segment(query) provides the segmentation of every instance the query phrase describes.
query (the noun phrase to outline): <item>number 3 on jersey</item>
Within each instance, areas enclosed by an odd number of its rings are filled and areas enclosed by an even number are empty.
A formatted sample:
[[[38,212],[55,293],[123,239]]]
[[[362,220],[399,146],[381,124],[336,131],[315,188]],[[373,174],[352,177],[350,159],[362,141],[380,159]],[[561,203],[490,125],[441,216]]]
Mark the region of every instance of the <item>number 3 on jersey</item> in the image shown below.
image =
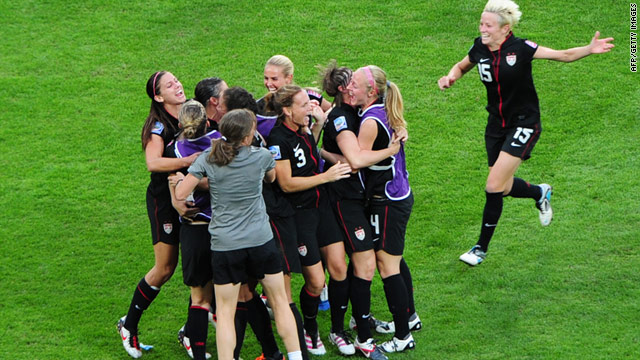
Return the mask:
[[[294,151],[294,155],[298,160],[297,167],[300,168],[306,165],[306,160],[304,152],[301,148],[297,147],[296,148]]]

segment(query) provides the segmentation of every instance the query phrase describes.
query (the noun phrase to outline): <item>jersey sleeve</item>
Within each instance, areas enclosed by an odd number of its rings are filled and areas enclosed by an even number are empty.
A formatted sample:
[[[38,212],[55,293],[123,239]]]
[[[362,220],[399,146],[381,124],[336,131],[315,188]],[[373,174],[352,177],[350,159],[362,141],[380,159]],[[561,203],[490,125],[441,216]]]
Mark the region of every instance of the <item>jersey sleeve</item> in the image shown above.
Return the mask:
[[[468,52],[468,56],[471,63],[477,64],[479,62],[480,54],[480,49],[481,41],[479,37],[475,39],[473,44],[470,48]]]
[[[527,39],[523,39],[522,49],[523,55],[528,61],[532,60],[534,55],[538,48],[538,44],[532,41]]]
[[[206,151],[201,153],[191,165],[188,169],[188,172],[194,176],[199,180],[206,176],[206,168],[207,157],[210,153],[210,151]]]
[[[292,157],[291,148],[283,139],[277,136],[270,136],[268,143],[268,148],[271,154],[272,158],[276,161],[283,160],[287,160]]]
[[[265,172],[267,172],[275,168],[276,164],[274,159],[269,150],[262,148],[260,148],[260,152],[262,156],[263,160],[263,168]]]
[[[314,100],[318,102],[320,104],[322,104],[323,97],[322,94],[310,89],[306,89],[307,93],[310,99],[310,100]]]

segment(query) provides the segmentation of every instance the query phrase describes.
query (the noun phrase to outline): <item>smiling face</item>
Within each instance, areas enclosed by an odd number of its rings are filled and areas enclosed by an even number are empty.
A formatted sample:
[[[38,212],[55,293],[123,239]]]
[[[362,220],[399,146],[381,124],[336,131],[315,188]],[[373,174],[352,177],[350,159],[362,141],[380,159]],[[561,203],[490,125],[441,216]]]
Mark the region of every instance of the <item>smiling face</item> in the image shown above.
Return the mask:
[[[155,100],[163,103],[166,105],[176,105],[184,103],[186,100],[182,85],[178,79],[171,73],[167,71],[159,80],[159,92],[155,96]]]
[[[311,105],[309,97],[306,91],[300,91],[293,96],[293,103],[291,106],[283,108],[283,110],[286,116],[286,120],[289,125],[296,128],[295,130],[300,127],[309,126],[309,116],[311,112]]]
[[[508,25],[500,26],[499,21],[499,15],[491,12],[482,12],[479,28],[482,43],[490,48],[490,50],[497,50],[506,38],[510,31],[510,26]]]
[[[373,89],[369,89],[368,82],[366,75],[363,70],[357,70],[353,75],[349,84],[347,88],[349,93],[349,96],[351,100],[351,104],[357,106],[365,106],[371,103],[375,96],[375,92]]]
[[[269,92],[276,92],[279,88],[292,82],[293,74],[285,75],[283,67],[274,65],[266,65],[264,72],[264,84]]]

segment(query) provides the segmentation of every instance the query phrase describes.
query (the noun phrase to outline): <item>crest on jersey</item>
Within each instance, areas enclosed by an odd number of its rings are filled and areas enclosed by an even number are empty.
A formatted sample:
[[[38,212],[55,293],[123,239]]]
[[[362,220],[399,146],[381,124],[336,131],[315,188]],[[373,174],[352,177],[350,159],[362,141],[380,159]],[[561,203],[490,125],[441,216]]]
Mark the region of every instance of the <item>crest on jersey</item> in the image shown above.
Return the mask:
[[[338,132],[342,130],[347,128],[347,125],[346,120],[344,116],[341,116],[333,120],[333,123],[336,130],[336,132]]]
[[[308,252],[307,251],[307,247],[304,245],[298,247],[298,251],[301,257],[302,256],[306,256]]]
[[[151,131],[152,134],[162,135],[163,129],[164,131],[164,126],[161,122],[157,121],[156,121]]]
[[[506,56],[506,61],[509,66],[513,66],[516,62],[516,55],[514,54],[510,54]]]
[[[163,224],[163,230],[164,230],[166,234],[171,234],[173,227],[172,223],[167,223]]]
[[[280,150],[280,148],[278,145],[274,145],[269,147],[269,150],[274,160],[280,160],[282,157]]]
[[[357,239],[361,241],[364,240],[365,236],[365,232],[363,228],[361,227],[360,227],[355,230],[355,235]]]

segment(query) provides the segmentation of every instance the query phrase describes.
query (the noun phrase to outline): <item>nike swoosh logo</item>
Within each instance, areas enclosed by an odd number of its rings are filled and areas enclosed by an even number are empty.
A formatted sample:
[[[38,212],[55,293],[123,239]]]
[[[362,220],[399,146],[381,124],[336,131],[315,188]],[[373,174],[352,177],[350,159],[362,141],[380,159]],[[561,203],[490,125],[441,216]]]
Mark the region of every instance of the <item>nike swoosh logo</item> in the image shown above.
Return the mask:
[[[498,225],[496,224],[491,224],[485,223],[484,226],[487,227],[495,227]]]
[[[344,310],[345,309],[347,309],[347,306],[340,306],[340,308]]]
[[[513,142],[512,141],[511,146],[516,147],[520,147],[523,145]]]
[[[127,337],[126,336],[122,336],[122,340],[125,341],[127,340]]]
[[[191,350],[191,346],[185,346],[185,347],[187,351]]]
[[[480,59],[479,62],[482,62],[480,63],[485,62],[490,60],[487,58],[482,58],[484,59]]]

